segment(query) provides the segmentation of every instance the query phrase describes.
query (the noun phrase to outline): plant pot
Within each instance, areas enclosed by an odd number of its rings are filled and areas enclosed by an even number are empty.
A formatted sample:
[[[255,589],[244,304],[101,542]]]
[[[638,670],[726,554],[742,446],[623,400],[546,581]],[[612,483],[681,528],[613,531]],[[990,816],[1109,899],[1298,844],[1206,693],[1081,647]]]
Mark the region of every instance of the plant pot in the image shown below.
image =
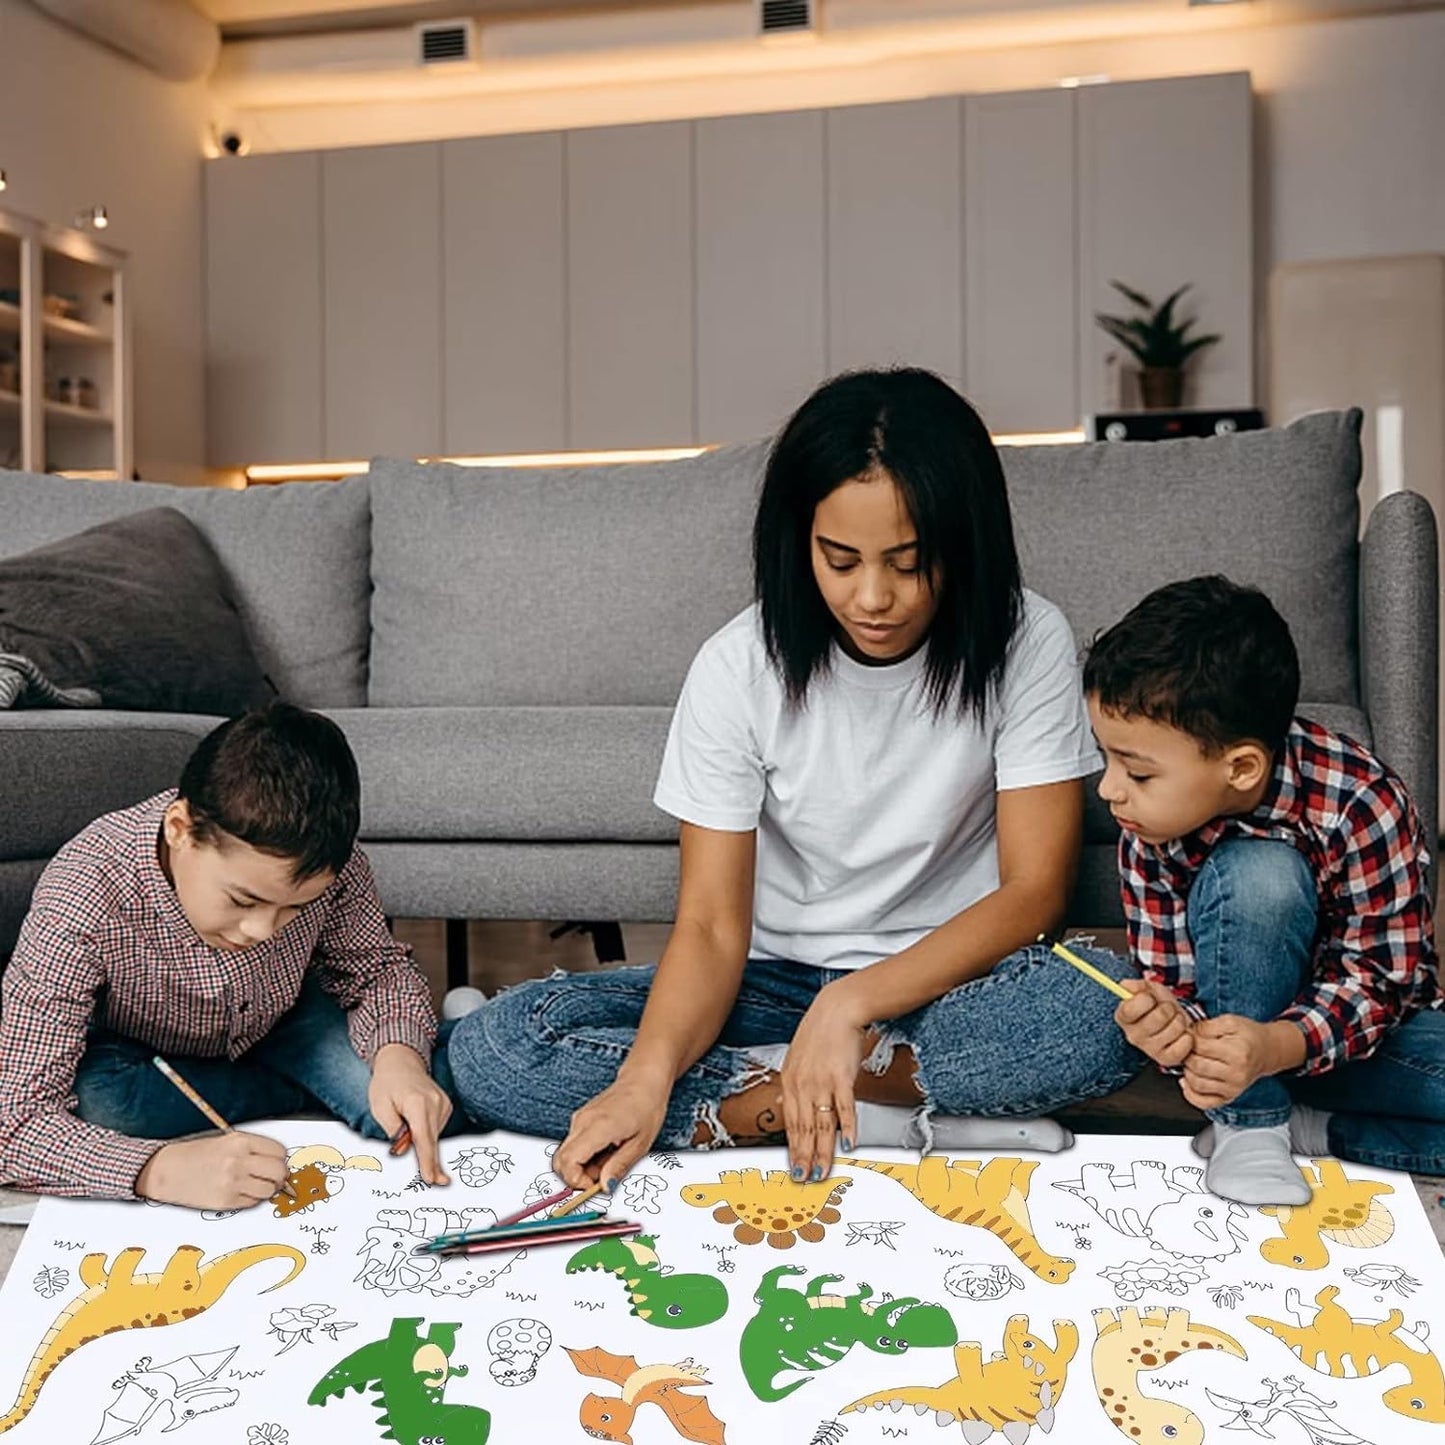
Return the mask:
[[[1168,410],[1177,408],[1182,404],[1184,374],[1182,368],[1145,366],[1140,369],[1138,375],[1141,401],[1144,410]]]

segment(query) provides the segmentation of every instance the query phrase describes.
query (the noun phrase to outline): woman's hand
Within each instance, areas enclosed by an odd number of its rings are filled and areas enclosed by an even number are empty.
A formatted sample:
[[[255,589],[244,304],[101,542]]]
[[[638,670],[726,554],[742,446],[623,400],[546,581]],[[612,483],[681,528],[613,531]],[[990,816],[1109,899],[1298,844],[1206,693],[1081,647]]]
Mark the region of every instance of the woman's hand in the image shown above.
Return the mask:
[[[648,1151],[662,1128],[671,1091],[671,1080],[648,1074],[628,1075],[624,1068],[614,1083],[573,1114],[569,1134],[553,1154],[553,1171],[573,1189],[585,1189],[600,1181],[611,1190]]]
[[[857,1136],[854,1084],[866,1052],[868,1020],[859,1018],[846,978],[827,984],[816,996],[793,1035],[780,1076],[784,1117],[793,1179],[821,1180],[830,1172],[839,1135],[850,1150]]]
[[[388,1044],[377,1050],[372,1062],[372,1077],[368,1092],[368,1104],[373,1117],[389,1137],[394,1137],[403,1123],[409,1126],[421,1178],[429,1184],[447,1184],[451,1181],[440,1164],[438,1139],[452,1111],[452,1103],[446,1093],[431,1077],[426,1063],[415,1050],[405,1044]]]

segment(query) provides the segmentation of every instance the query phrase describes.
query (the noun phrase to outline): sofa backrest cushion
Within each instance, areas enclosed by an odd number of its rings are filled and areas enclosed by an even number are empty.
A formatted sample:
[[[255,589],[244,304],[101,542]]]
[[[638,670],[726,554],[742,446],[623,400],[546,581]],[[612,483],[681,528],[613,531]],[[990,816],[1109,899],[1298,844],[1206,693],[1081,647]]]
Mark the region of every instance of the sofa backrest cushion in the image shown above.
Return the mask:
[[[372,462],[372,642],[369,701],[376,706],[671,705],[700,643],[751,601],[750,535],[767,443],[753,441],[678,462],[575,468],[477,468],[380,460]]]
[[[12,556],[74,534],[102,522],[158,506],[178,509],[206,536],[228,574],[249,637],[261,666],[284,698],[308,707],[345,707],[365,703],[369,580],[369,515],[365,477],[337,483],[294,483],[235,491],[141,483],[95,482],[0,470],[0,556]]]
[[[1154,588],[1176,579],[1216,572],[1266,591],[1290,626],[1301,659],[1301,698],[1307,702],[1352,705],[1358,703],[1357,584],[1361,412],[1311,414],[1283,428],[1209,438],[1149,443],[1110,442],[1062,447],[1004,447],[1002,453],[1026,582],[1064,609],[1081,647]]]

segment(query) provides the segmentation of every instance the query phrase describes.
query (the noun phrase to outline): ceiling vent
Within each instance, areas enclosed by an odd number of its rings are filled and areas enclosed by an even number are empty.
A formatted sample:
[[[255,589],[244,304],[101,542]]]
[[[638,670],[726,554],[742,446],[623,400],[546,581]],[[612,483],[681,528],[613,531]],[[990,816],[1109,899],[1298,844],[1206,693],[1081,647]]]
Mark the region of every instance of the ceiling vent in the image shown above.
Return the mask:
[[[443,65],[461,62],[471,62],[475,57],[474,23],[468,19],[419,23],[414,27],[417,63],[423,66]]]
[[[815,29],[815,0],[757,0],[759,34],[765,36],[810,33]]]

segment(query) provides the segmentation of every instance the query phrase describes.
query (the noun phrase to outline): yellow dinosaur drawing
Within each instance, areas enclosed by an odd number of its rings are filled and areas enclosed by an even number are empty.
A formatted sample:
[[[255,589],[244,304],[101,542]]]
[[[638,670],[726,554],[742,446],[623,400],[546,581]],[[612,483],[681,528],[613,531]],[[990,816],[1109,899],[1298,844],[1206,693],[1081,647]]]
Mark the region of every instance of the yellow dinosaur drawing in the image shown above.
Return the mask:
[[[1286,1308],[1295,1318],[1295,1325],[1256,1315],[1247,1316],[1248,1321],[1284,1342],[1307,1367],[1342,1379],[1376,1374],[1395,1364],[1403,1365],[1409,1374],[1408,1382],[1384,1391],[1383,1401],[1387,1408],[1410,1418],[1445,1423],[1445,1380],[1440,1363],[1427,1346],[1428,1326],[1418,1321],[1411,1332],[1404,1329],[1404,1314],[1396,1308],[1382,1321],[1354,1318],[1336,1300],[1338,1289],[1328,1285],[1315,1295],[1315,1316],[1306,1323],[1298,1290],[1290,1289],[1286,1295]]]
[[[1261,1255],[1270,1263],[1286,1267],[1312,1270],[1326,1267],[1330,1257],[1324,1239],[1351,1247],[1364,1248],[1386,1243],[1394,1233],[1394,1220],[1388,1208],[1376,1196],[1393,1194],[1393,1186],[1379,1181],[1349,1179],[1337,1159],[1323,1159],[1299,1167],[1313,1194],[1308,1206],[1260,1206],[1259,1214],[1276,1218],[1284,1237],[1262,1242]]]
[[[103,1252],[82,1257],[76,1273],[87,1288],[62,1310],[40,1343],[28,1367],[14,1406],[0,1421],[0,1433],[5,1433],[23,1420],[32,1409],[45,1382],[65,1358],[92,1340],[113,1332],[174,1324],[209,1309],[244,1270],[269,1259],[289,1259],[290,1272],[264,1293],[294,1280],[306,1264],[305,1255],[288,1245],[258,1244],[239,1248],[201,1265],[202,1249],[187,1244],[177,1248],[159,1274],[134,1273],[146,1250],[136,1246],[121,1250],[107,1271]]]
[[[1003,1349],[985,1363],[978,1341],[961,1343],[954,1346],[955,1377],[936,1387],[910,1386],[881,1391],[846,1404],[839,1414],[887,1408],[895,1412],[908,1405],[920,1416],[932,1410],[937,1426],[959,1423],[967,1445],[979,1445],[997,1431],[1013,1445],[1021,1445],[1035,1423],[1045,1432],[1052,1430],[1057,1405],[1065,1386],[1068,1366],[1077,1351],[1079,1336],[1073,1321],[1053,1320],[1056,1343],[1052,1348],[1030,1330],[1027,1315],[1011,1315],[1003,1331]]]
[[[1062,1285],[1074,1271],[1074,1260],[1050,1255],[1034,1236],[1027,1205],[1029,1183],[1038,1160],[1024,1161],[1015,1157],[997,1157],[983,1164],[976,1160],[952,1160],[932,1154],[913,1166],[851,1158],[838,1159],[839,1166],[875,1171],[897,1181],[934,1214],[943,1219],[973,1225],[994,1234],[1039,1280]]]
[[[717,1204],[712,1217],[720,1223],[735,1223],[734,1239],[749,1246],[765,1240],[778,1250],[792,1247],[798,1238],[814,1244],[825,1238],[825,1226],[837,1222],[841,1217],[836,1207],[852,1180],[827,1179],[819,1182],[794,1182],[785,1170],[770,1171],[765,1177],[757,1168],[721,1172],[717,1184],[686,1185],[680,1192],[684,1202],[699,1208]]]
[[[1098,1309],[1093,1312],[1097,1335],[1092,1354],[1092,1368],[1097,1396],[1111,1423],[1130,1440],[1169,1441],[1171,1445],[1199,1445],[1205,1435],[1202,1421],[1183,1405],[1141,1394],[1137,1380],[1140,1371],[1161,1368],[1188,1351],[1220,1350],[1245,1360],[1246,1352],[1232,1336],[1212,1327],[1191,1322],[1188,1309],[1152,1307],[1142,1312],[1127,1306],[1114,1309]]]

